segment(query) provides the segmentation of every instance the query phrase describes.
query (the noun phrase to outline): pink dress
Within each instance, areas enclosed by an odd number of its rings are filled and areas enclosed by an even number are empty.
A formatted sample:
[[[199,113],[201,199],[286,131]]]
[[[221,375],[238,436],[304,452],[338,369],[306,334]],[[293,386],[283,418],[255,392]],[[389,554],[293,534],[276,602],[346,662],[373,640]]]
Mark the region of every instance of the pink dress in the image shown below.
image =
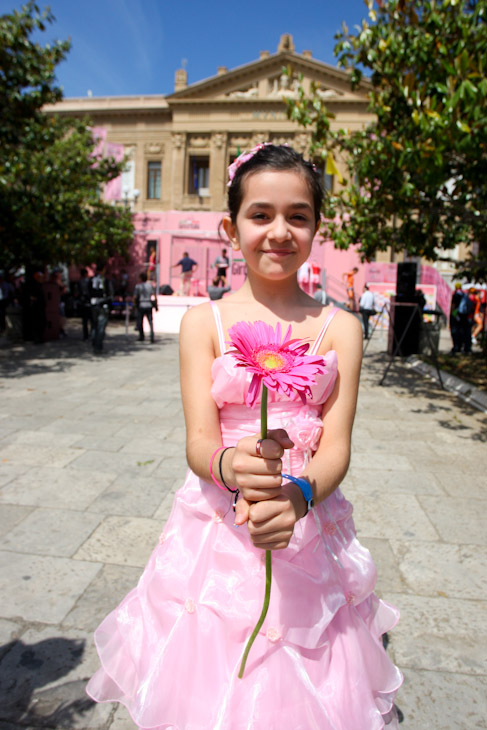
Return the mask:
[[[96,630],[95,639],[102,666],[87,685],[88,694],[97,701],[119,701],[127,707],[137,727],[162,730],[373,730],[397,728],[392,699],[403,679],[382,648],[381,635],[398,622],[398,611],[373,595],[377,571],[368,551],[356,540],[351,507],[339,489],[297,523],[288,549],[273,552],[273,576],[269,612],[249,656],[243,680],[237,677],[243,650],[260,614],[265,590],[264,552],[252,546],[246,525],[235,528],[230,494],[188,472],[185,483],[176,495],[171,515],[138,584]],[[337,354],[332,350],[325,356],[327,371],[313,389],[313,399],[307,405],[269,393],[269,428],[285,427],[296,445],[284,458],[283,470],[298,476],[318,443],[322,428],[321,407],[333,389],[337,371]],[[252,410],[243,405],[249,381],[244,368],[237,368],[231,355],[223,355],[214,360],[212,394],[219,408],[223,445],[233,445],[241,437],[259,432],[259,406]],[[226,351],[218,309],[214,306],[222,352]],[[313,347],[316,352],[333,311]]]

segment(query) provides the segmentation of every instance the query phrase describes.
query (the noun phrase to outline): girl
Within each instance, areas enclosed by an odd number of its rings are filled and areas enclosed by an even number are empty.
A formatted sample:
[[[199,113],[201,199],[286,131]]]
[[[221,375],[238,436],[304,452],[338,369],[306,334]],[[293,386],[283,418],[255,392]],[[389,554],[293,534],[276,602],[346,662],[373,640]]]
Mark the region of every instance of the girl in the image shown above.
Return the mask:
[[[323,306],[299,289],[296,272],[308,257],[319,223],[322,192],[315,168],[287,146],[260,145],[230,166],[229,211],[223,226],[234,250],[245,257],[248,276],[243,288],[221,300],[192,308],[183,319],[180,338],[181,384],[187,432],[187,456],[190,469],[161,538],[137,586],[95,632],[102,667],[89,683],[88,692],[95,700],[125,703],[138,727],[181,730],[373,730],[396,727],[393,698],[402,678],[384,652],[380,636],[397,622],[397,612],[374,596],[375,568],[369,554],[356,540],[350,506],[338,488],[348,469],[363,338],[359,321],[348,313]],[[228,328],[242,320],[293,326],[292,336],[312,342],[311,354],[322,354],[327,373],[318,376],[309,403],[269,392],[267,439],[258,439],[260,411],[244,405],[250,378],[227,351]],[[244,647],[261,612],[265,581],[264,550],[273,550],[273,577],[269,612],[251,650],[243,679],[237,677]],[[281,478],[281,472],[304,478],[312,488],[314,509],[298,485]],[[235,513],[226,488],[241,490]]]

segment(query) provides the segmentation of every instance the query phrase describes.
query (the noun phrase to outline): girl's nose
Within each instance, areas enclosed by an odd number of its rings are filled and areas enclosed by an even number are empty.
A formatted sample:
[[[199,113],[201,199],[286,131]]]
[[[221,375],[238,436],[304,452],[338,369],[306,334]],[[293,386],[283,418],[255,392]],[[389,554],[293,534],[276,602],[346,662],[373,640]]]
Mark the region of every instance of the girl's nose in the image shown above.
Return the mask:
[[[292,237],[288,228],[287,223],[285,219],[278,216],[275,219],[269,233],[269,237],[277,241],[284,241]]]

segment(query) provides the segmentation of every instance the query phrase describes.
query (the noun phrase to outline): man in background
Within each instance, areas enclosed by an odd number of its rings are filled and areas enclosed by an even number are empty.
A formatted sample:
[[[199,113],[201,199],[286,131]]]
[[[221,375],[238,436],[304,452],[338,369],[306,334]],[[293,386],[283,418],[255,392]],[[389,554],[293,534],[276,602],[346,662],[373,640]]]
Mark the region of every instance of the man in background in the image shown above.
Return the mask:
[[[217,286],[221,285],[224,289],[226,286],[226,282],[227,272],[229,265],[229,259],[227,255],[227,249],[223,248],[221,254],[216,259],[213,266],[217,269],[215,277],[213,284]]]
[[[183,252],[183,258],[179,260],[176,264],[172,265],[171,269],[181,265],[181,285],[179,293],[180,296],[189,296],[192,276],[198,267],[197,262],[190,258],[188,252]]]
[[[147,318],[150,329],[150,342],[153,343],[154,341],[153,318],[152,313],[153,306],[157,308],[157,302],[152,283],[147,281],[147,273],[143,272],[139,275],[140,282],[136,285],[134,292],[134,299],[137,309],[137,325],[139,333],[139,341],[144,341],[145,337],[143,328],[144,318]]]
[[[364,338],[369,340],[369,318],[376,313],[374,294],[369,289],[368,285],[366,284],[359,303],[359,310],[362,316],[364,332]]]

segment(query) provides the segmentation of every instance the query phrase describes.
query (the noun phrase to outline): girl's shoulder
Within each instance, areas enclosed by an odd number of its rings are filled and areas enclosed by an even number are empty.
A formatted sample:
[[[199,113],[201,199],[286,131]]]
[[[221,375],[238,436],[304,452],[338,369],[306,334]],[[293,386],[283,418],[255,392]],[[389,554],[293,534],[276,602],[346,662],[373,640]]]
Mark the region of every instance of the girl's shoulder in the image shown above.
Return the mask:
[[[180,329],[180,337],[193,337],[200,342],[202,338],[212,333],[214,318],[212,307],[210,302],[205,302],[189,308],[182,317]]]
[[[344,349],[348,352],[351,349],[362,352],[362,340],[363,336],[361,323],[356,315],[344,309],[335,307],[329,305],[323,308],[323,314],[321,315],[322,327],[326,327],[326,333],[319,349],[320,354],[332,349],[338,352]]]

